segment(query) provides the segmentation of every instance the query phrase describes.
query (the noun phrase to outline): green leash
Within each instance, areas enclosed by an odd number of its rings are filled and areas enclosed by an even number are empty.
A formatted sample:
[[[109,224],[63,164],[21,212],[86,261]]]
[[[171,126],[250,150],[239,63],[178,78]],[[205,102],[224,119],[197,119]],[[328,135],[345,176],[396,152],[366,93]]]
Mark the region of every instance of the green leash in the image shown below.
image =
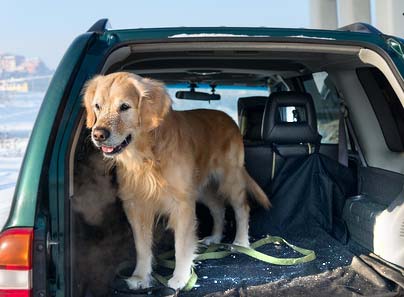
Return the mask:
[[[221,243],[223,244],[213,244],[206,247],[194,260],[199,261],[214,259],[221,259],[236,252],[247,255],[253,258],[270,264],[279,265],[292,265],[310,262],[316,258],[315,252],[311,250],[302,248],[291,244],[281,237],[275,236],[267,236],[253,243],[252,243],[250,248],[229,244]],[[257,248],[271,243],[276,244],[284,244],[303,255],[302,257],[294,258],[281,258],[270,256],[256,250]],[[175,269],[175,261],[172,259],[176,256],[174,251],[170,251],[157,256],[157,263],[164,268]],[[192,269],[190,278],[187,284],[183,289],[185,291],[191,290],[195,285],[198,278],[193,267]],[[169,277],[165,277],[154,272],[152,275],[157,281],[166,286],[168,282]]]

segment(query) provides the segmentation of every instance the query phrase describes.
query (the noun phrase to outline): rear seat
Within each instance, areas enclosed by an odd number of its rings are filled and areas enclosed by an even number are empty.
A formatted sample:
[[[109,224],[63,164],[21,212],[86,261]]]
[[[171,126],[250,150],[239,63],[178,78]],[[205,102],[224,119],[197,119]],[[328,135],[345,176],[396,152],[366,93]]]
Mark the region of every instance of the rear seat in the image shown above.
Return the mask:
[[[270,179],[274,177],[276,173],[282,165],[286,158],[299,156],[309,154],[319,149],[321,137],[318,132],[316,114],[313,100],[310,94],[298,92],[279,92],[271,94],[264,110],[262,128],[262,138],[265,145],[271,150],[272,156]],[[295,122],[287,122],[285,118],[286,115],[285,110],[286,107],[295,107]]]
[[[245,149],[245,165],[247,170],[253,179],[264,189],[270,181],[270,172],[272,164],[272,151],[269,145],[265,145],[262,139],[261,133],[263,113],[264,113],[265,106],[268,100],[268,97],[260,96],[255,96],[253,97],[247,97],[239,98],[238,102],[239,124],[243,137]]]
[[[245,165],[248,172],[254,179],[265,191],[269,191],[270,184],[277,171],[280,169],[287,158],[310,154],[319,148],[321,137],[318,132],[316,114],[313,101],[311,95],[307,93],[291,92],[279,92],[270,94],[270,97],[252,97],[240,98],[238,104],[238,108],[240,116],[240,125],[244,133],[245,157]],[[293,106],[298,108],[301,112],[300,121],[288,123],[284,121],[281,109],[288,106]]]
[[[261,132],[262,120],[264,109],[269,97],[263,96],[253,96],[251,97],[242,97],[238,99],[238,106],[239,122],[241,133],[243,134],[243,138],[245,142],[255,143],[259,142],[262,143]]]

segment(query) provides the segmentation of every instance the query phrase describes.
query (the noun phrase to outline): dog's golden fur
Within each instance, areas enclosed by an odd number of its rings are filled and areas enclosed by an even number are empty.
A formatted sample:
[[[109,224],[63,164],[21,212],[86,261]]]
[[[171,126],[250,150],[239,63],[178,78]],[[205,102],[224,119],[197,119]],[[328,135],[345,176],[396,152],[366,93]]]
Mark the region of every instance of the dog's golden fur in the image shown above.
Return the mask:
[[[94,129],[108,129],[110,136],[102,142],[92,139],[98,147],[118,147],[130,134],[132,140],[120,153],[112,156],[116,162],[119,187],[119,196],[122,200],[126,214],[133,230],[137,253],[137,266],[128,283],[131,288],[147,287],[150,283],[150,277],[152,261],[151,249],[155,217],[162,215],[167,215],[169,227],[173,229],[175,234],[176,266],[173,276],[169,282],[170,287],[183,288],[188,279],[197,243],[195,210],[196,200],[206,204],[211,211],[214,222],[213,235],[205,239],[205,243],[220,242],[222,235],[224,222],[224,203],[228,203],[234,208],[237,225],[237,231],[234,243],[239,245],[248,246],[248,223],[249,209],[246,192],[250,192],[262,206],[269,207],[270,203],[265,194],[248,174],[244,167],[244,151],[242,138],[237,126],[231,118],[223,112],[211,110],[174,111],[171,107],[172,102],[161,82],[124,72],[120,72],[104,76],[98,76],[87,82],[84,94],[84,103],[87,113],[87,127]],[[126,104],[130,109],[120,110],[121,104]]]

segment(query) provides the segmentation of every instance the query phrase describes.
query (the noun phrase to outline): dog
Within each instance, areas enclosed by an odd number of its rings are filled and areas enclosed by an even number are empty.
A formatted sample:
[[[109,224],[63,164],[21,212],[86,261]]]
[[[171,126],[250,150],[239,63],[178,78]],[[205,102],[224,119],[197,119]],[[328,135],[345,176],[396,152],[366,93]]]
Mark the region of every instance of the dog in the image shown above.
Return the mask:
[[[184,111],[176,111],[172,109],[172,102],[162,82],[125,72],[117,72],[112,74],[96,76],[86,83],[83,93],[83,104],[86,110],[86,125],[91,131],[92,141],[103,153],[106,158],[113,158],[116,166],[118,186],[118,195],[122,201],[124,210],[132,228],[136,248],[137,264],[132,276],[126,281],[131,289],[145,288],[151,286],[153,226],[158,216],[168,216],[168,227],[174,231],[176,263],[172,278],[168,282],[168,286],[177,289],[183,288],[189,279],[197,244],[196,229],[197,225],[195,210],[197,201],[207,205],[213,217],[213,234],[203,240],[207,244],[221,242],[224,225],[225,203],[229,203],[234,210],[237,229],[233,244],[245,247],[249,246],[248,232],[249,208],[247,192],[251,194],[259,204],[266,208],[270,207],[269,199],[263,191],[249,175],[244,166],[244,150],[242,137],[237,125],[230,116],[220,111],[203,109]]]

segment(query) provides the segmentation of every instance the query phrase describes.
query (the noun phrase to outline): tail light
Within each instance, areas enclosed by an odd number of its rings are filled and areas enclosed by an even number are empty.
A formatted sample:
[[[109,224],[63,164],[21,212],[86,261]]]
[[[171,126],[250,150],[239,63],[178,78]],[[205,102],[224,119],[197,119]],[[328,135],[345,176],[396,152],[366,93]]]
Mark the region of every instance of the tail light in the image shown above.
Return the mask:
[[[32,254],[33,232],[33,228],[15,228],[6,230],[0,234],[0,297],[27,297],[31,296],[32,286]]]

